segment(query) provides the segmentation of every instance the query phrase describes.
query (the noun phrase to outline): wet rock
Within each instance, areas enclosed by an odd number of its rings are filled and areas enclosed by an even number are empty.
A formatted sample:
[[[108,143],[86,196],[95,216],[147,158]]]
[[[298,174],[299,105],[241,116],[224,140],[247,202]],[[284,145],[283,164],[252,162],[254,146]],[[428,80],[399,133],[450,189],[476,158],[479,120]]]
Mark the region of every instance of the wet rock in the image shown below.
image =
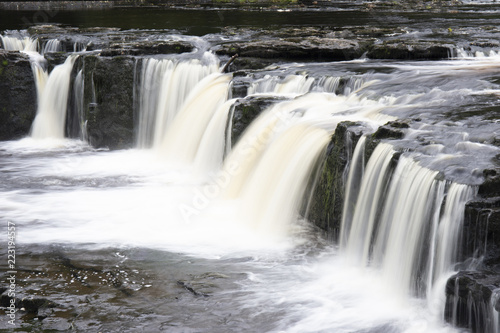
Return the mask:
[[[484,182],[480,186],[477,193],[485,197],[489,197],[500,196],[500,168],[496,169],[498,170],[492,169],[488,169],[483,171]]]
[[[310,203],[307,218],[317,226],[328,233],[330,237],[336,239],[340,231],[344,197],[347,166],[350,161],[357,142],[366,129],[361,124],[349,122],[341,122],[337,127],[328,146],[325,162],[319,172],[317,183]]]
[[[47,61],[47,66],[49,73],[53,70],[53,68],[59,65],[64,63],[69,55],[68,53],[64,52],[56,52],[52,53],[48,53],[44,55],[44,57]]]
[[[242,57],[246,57],[270,59],[295,60],[322,61],[329,61],[348,60],[358,58],[363,54],[363,50],[357,41],[337,38],[321,38],[314,36],[297,37],[263,40],[255,40],[247,42],[238,42],[223,44],[220,48],[216,50],[216,54],[229,56],[237,53]]]
[[[253,57],[237,57],[233,62],[230,67],[230,71],[253,70],[263,69],[264,68],[274,63],[274,61],[269,59],[265,59]]]
[[[402,122],[388,122],[388,123],[378,128],[377,131],[371,136],[375,139],[399,139],[403,138],[405,134],[403,130],[401,129],[409,128],[409,127],[408,123]]]
[[[28,135],[34,118],[36,114],[37,103],[36,88],[30,62],[27,55],[17,52],[8,52],[0,49],[0,140],[7,140],[19,138]]]
[[[428,42],[417,43],[408,41],[389,41],[381,44],[373,45],[367,53],[367,57],[371,59],[389,59],[404,60],[427,59],[433,60],[450,58],[454,46],[450,44],[443,44]]]
[[[500,269],[500,197],[486,198],[480,199],[467,203],[465,209],[461,244],[461,251],[460,256],[462,261],[472,257],[478,258],[483,256],[483,264],[492,269]]]
[[[100,55],[105,56],[135,55],[133,56],[144,55],[169,54],[175,54],[189,52],[193,51],[194,48],[192,44],[182,41],[140,41],[142,42],[122,43],[112,43],[106,48],[100,52]]]
[[[111,149],[116,149],[132,147],[134,138],[134,122],[133,101],[134,59],[127,57],[108,57],[87,56],[84,60],[85,75],[84,110],[87,121],[87,132],[90,143],[96,147],[107,147]]]
[[[447,282],[445,291],[446,295],[446,301],[444,317],[447,322],[451,323],[455,326],[470,329],[473,333],[488,332],[493,332],[494,318],[500,309],[499,295],[496,294],[496,289],[500,288],[500,276],[497,272],[479,271],[470,272],[466,271],[458,273],[450,278]]]
[[[232,120],[231,141],[233,145],[238,141],[244,131],[250,124],[259,114],[271,105],[278,102],[284,100],[276,97],[265,97],[257,96],[253,97],[251,96],[246,98],[238,100],[234,105],[234,110]]]

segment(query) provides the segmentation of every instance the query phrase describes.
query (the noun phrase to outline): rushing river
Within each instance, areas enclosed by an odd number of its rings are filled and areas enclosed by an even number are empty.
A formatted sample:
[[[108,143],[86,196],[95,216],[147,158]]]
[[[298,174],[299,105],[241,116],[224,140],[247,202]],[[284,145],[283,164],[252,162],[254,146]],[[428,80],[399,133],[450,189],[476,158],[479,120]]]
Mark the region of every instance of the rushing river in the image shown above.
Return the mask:
[[[16,285],[18,297],[45,300],[39,311],[20,310],[16,325],[23,331],[158,332],[459,332],[443,320],[446,279],[454,273],[452,230],[439,233],[446,223],[459,225],[465,202],[473,198],[482,176],[500,150],[491,144],[499,134],[498,120],[484,115],[497,105],[500,92],[500,57],[494,48],[477,53],[456,49],[457,57],[439,61],[380,61],[365,59],[341,62],[309,63],[281,63],[233,77],[219,73],[219,58],[206,50],[209,44],[228,37],[220,34],[221,24],[245,26],[274,24],[351,26],[361,18],[366,25],[383,21],[366,12],[355,15],[345,8],[330,13],[312,12],[242,14],[236,11],[181,12],[200,16],[200,26],[185,23],[170,10],[147,15],[152,9],[117,11],[120,21],[106,20],[112,12],[85,12],[75,19],[72,12],[60,12],[52,20],[81,27],[108,25],[136,29],[141,36],[175,36],[196,41],[201,49],[177,60],[155,57],[136,65],[137,148],[113,151],[94,148],[84,141],[60,138],[64,129],[50,120],[55,107],[47,96],[42,101],[31,135],[21,140],[0,142],[0,207],[2,228],[16,224]],[[394,153],[390,145],[380,145],[363,172],[356,169],[357,158],[361,161],[362,143],[358,143],[344,186],[357,201],[357,207],[348,208],[352,216],[345,218],[339,242],[332,242],[298,213],[304,197],[310,197],[307,186],[337,124],[345,120],[361,122],[374,129],[394,119],[413,119],[406,137],[394,144],[401,150],[412,149],[401,158],[394,175],[385,170]],[[225,132],[233,101],[228,96],[231,84],[247,83],[246,95],[277,98],[277,102],[255,120],[239,143],[231,143]],[[407,22],[413,36],[428,36],[432,25],[447,29],[450,23],[469,19],[469,12],[445,15],[433,23],[425,14],[391,15],[389,22]],[[69,78],[75,59],[70,59],[52,71],[62,78],[51,80],[52,74],[42,79],[46,91],[64,83],[64,70]],[[412,224],[408,231],[392,228],[398,218],[387,216],[394,212]],[[2,22],[0,28],[23,29],[12,17]],[[371,233],[377,215],[383,215],[376,238]],[[425,275],[426,286],[415,286],[415,276]],[[172,101],[168,110],[158,107],[162,98]],[[426,232],[418,230],[427,219],[434,223]],[[402,176],[408,173],[418,180],[418,188]],[[384,214],[369,211],[370,206],[385,206]],[[0,328],[9,328],[8,317],[1,315]],[[57,138],[45,138],[46,123],[58,128],[46,130]],[[151,88],[149,84],[161,82],[155,76],[173,78]],[[158,119],[170,119],[166,128],[157,125]],[[428,265],[425,273],[415,272],[418,265]],[[356,171],[365,176],[356,186]],[[427,245],[438,250],[423,255]],[[385,190],[392,200],[383,203]],[[489,25],[498,22],[493,13]],[[41,120],[45,111],[49,120]],[[6,249],[4,237],[0,249]]]

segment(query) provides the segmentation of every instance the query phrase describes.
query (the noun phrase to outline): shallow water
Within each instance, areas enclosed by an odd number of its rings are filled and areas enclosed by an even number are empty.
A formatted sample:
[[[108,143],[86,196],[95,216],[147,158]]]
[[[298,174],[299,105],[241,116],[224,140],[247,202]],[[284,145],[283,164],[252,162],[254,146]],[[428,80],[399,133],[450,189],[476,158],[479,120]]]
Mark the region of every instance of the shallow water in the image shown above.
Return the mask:
[[[178,209],[179,204],[190,202],[204,180],[193,179],[187,171],[170,168],[148,151],[131,150],[112,152],[94,150],[77,141],[61,141],[53,148],[42,147],[28,138],[22,141],[1,143],[2,188],[0,194],[0,206],[4,226],[8,221],[16,223],[17,245],[18,293],[48,299],[60,305],[55,312],[45,311],[36,316],[24,315],[22,322],[23,327],[39,327],[45,329],[64,329],[71,324],[75,329],[109,331],[138,331],[159,330],[185,332],[213,331],[326,332],[452,332],[427,307],[424,300],[408,298],[395,292],[376,269],[355,266],[340,255],[335,247],[324,240],[319,232],[303,221],[296,223],[288,237],[277,239],[257,232],[231,218],[231,202],[214,202],[191,221],[183,220]],[[0,325],[8,327],[3,319]]]

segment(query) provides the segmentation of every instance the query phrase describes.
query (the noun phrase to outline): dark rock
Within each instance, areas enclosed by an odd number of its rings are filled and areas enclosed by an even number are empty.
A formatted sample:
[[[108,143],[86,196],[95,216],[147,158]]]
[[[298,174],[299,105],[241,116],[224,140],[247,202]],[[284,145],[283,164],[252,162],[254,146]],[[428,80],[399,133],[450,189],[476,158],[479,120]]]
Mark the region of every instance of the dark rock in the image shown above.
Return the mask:
[[[409,128],[409,124],[402,122],[389,122],[383,126],[379,127],[377,130],[372,136],[375,139],[400,139],[404,137],[405,133],[400,129]]]
[[[247,98],[238,100],[234,105],[234,109],[232,121],[231,138],[232,145],[234,145],[239,139],[244,131],[250,124],[259,114],[271,105],[279,101],[284,100],[276,97],[264,97],[257,96],[253,97],[247,97]]]
[[[216,54],[232,56],[237,53],[242,57],[246,57],[270,59],[295,60],[324,61],[331,61],[348,60],[358,58],[363,54],[363,50],[357,41],[337,38],[322,38],[315,36],[310,36],[306,37],[295,37],[264,40],[256,40],[245,42],[238,42],[223,44],[220,48],[216,50]]]
[[[398,42],[391,41],[381,44],[373,45],[367,53],[367,57],[371,59],[394,59],[398,60],[429,59],[435,60],[438,59],[447,59],[451,54],[451,50],[453,49],[453,45],[447,44],[442,45],[430,42],[422,43],[418,43],[406,41]]]
[[[446,301],[444,317],[446,321],[456,326],[469,329],[475,333],[490,332],[494,332],[494,316],[498,317],[498,311],[500,311],[500,304],[498,295],[494,291],[500,287],[500,274],[491,272],[469,272],[465,271],[458,273],[450,278],[447,282],[445,291],[446,295]]]
[[[9,52],[0,50],[0,140],[5,140],[16,139],[28,135],[30,131],[31,125],[36,114],[37,104],[37,97],[36,88],[30,61],[27,55],[17,52]]]
[[[87,121],[87,131],[89,142],[96,147],[107,147],[113,149],[126,148],[133,146],[134,133],[133,91],[134,75],[134,59],[127,57],[115,57],[111,58],[92,56],[87,56],[84,60],[85,73],[84,110]]]
[[[328,146],[326,159],[320,171],[317,182],[307,213],[308,219],[321,229],[326,231],[331,237],[336,238],[340,231],[344,197],[346,168],[351,159],[355,147],[364,130],[363,126],[359,124],[350,122],[341,122],[337,127]]]
[[[106,48],[100,52],[100,56],[109,56],[132,55],[136,56],[140,55],[161,54],[175,54],[189,52],[193,51],[194,47],[190,43],[182,41],[139,41],[141,42],[123,43],[112,43]]]
[[[48,53],[44,55],[44,57],[47,61],[48,68],[49,72],[51,72],[55,66],[62,64],[65,62],[69,54],[65,52],[55,52],[53,53]]]
[[[488,169],[483,171],[484,181],[480,186],[478,192],[481,196],[486,197],[491,197],[500,196],[500,167],[498,171],[494,169]]]
[[[500,269],[500,197],[494,197],[492,198],[480,199],[466,204],[464,216],[464,223],[462,232],[461,249],[460,257],[462,261],[472,257],[478,258],[483,256],[483,264],[492,269]]]
[[[255,70],[262,69],[274,63],[274,61],[269,59],[265,59],[253,57],[243,57],[239,56],[241,57],[236,58],[232,64],[230,68],[232,71],[251,70]]]

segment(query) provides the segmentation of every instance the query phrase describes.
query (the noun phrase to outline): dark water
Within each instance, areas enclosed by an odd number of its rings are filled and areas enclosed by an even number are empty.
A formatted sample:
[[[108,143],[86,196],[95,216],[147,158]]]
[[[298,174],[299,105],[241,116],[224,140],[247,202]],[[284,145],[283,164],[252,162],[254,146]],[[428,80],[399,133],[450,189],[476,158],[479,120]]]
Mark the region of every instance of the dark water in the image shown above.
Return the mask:
[[[255,10],[245,11],[230,9],[175,9],[153,8],[121,8],[98,10],[65,11],[61,10],[45,11],[0,11],[0,30],[11,29],[25,29],[36,24],[60,24],[83,28],[96,27],[115,27],[123,29],[176,29],[191,35],[203,35],[209,33],[219,32],[222,27],[249,27],[266,28],[292,26],[342,27],[368,25],[374,27],[387,27],[404,26],[422,29],[448,28],[457,29],[464,27],[498,26],[500,22],[500,5],[476,6],[437,9],[426,11],[399,11],[395,8],[390,8],[386,11],[360,10],[365,7],[353,4],[324,9],[283,11],[273,10]]]

